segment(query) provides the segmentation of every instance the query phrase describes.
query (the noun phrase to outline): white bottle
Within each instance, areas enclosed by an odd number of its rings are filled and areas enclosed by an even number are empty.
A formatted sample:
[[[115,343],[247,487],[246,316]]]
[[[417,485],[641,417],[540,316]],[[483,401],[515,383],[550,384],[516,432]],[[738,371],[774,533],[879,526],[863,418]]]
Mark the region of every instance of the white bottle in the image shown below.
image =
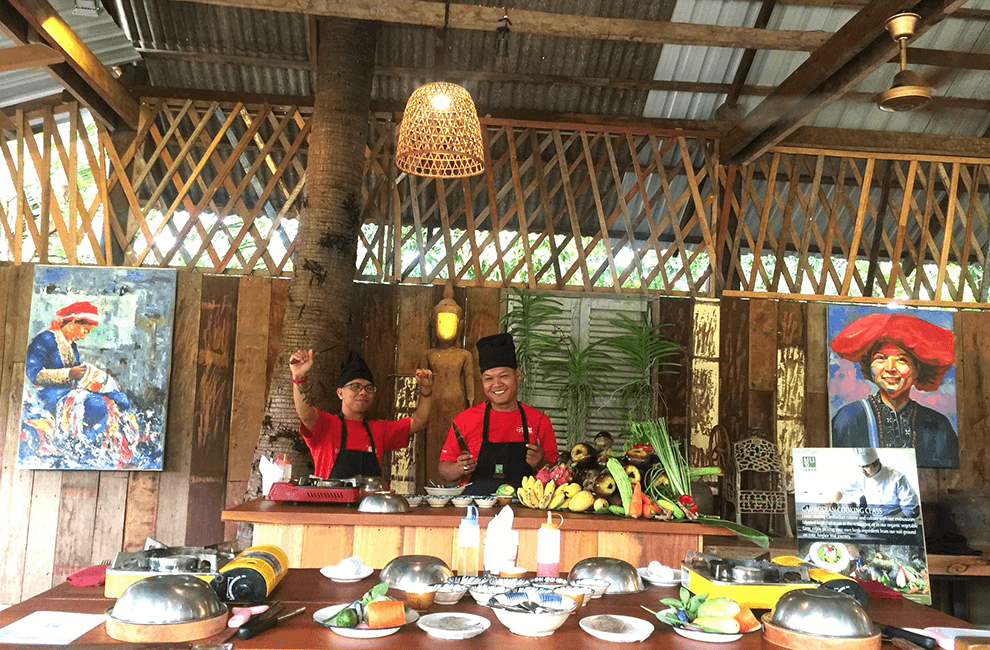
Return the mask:
[[[552,521],[552,513],[548,511],[547,522],[543,523],[537,534],[537,576],[550,576],[555,577],[559,575],[560,552],[560,526]],[[561,515],[561,524],[563,519]]]
[[[291,464],[285,453],[277,454],[275,461],[275,465],[280,469],[278,480],[280,482],[288,482],[291,480],[292,470]]]
[[[458,530],[457,545],[454,558],[454,569],[458,575],[464,575],[477,576],[479,571],[480,528],[478,520],[478,513],[477,506],[467,506],[467,516],[462,518]]]

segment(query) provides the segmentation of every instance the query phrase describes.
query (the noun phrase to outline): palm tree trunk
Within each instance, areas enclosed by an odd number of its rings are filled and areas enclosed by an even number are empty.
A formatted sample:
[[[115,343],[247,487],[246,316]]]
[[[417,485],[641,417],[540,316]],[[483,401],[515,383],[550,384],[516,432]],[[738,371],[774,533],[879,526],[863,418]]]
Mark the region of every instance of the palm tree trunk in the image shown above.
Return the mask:
[[[311,404],[333,413],[340,408],[335,393],[338,370],[347,352],[361,204],[361,190],[375,54],[377,26],[373,23],[320,18],[314,112],[311,119],[305,202],[294,247],[294,274],[290,282],[279,359],[268,391],[266,413],[245,498],[259,495],[261,482],[257,464],[260,456],[287,453],[293,466],[293,475],[308,474],[312,467],[309,451],[299,435],[299,421],[294,409],[286,359],[297,349],[330,350],[318,356],[304,386]]]

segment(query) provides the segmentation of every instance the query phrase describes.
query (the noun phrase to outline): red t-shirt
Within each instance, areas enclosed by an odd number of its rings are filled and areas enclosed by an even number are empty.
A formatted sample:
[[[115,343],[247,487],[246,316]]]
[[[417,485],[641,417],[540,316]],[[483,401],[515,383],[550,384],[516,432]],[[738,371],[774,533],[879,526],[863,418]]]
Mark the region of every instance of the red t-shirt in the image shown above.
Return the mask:
[[[318,417],[313,429],[309,430],[304,424],[300,423],[300,432],[311,452],[315,464],[314,475],[326,478],[329,474],[340,449],[341,433],[340,418],[317,409]],[[400,449],[408,445],[411,419],[405,418],[397,420],[369,420],[368,425],[374,438],[376,455],[380,464],[384,451]],[[367,433],[361,421],[346,420],[348,434],[347,448],[352,450],[371,451]]]
[[[541,411],[524,404],[530,443],[540,445],[544,451],[544,456],[549,463],[555,463],[559,455],[554,432],[549,418]],[[491,409],[489,425],[489,441],[498,443],[503,442],[523,442],[522,422],[518,409],[504,412]],[[474,458],[478,458],[483,436],[483,425],[486,403],[481,403],[459,413],[453,420],[463,435]],[[453,461],[461,454],[452,426],[449,431],[440,456],[440,460]]]

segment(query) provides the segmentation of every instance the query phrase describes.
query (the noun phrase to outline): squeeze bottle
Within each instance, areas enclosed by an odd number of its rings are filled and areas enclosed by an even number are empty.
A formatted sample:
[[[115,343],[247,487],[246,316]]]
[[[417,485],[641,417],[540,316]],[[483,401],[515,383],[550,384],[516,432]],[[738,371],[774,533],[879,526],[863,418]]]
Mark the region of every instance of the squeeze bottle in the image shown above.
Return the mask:
[[[559,524],[553,522],[552,513],[548,512],[547,522],[543,523],[537,534],[537,576],[550,576],[555,577],[559,575],[560,550],[560,533]],[[561,524],[563,519],[561,516]]]
[[[454,560],[454,569],[458,575],[464,575],[477,576],[479,571],[480,528],[478,520],[478,511],[476,506],[467,506],[467,515],[461,519],[458,531],[457,544]]]
[[[287,456],[285,453],[277,454],[275,461],[275,465],[280,469],[280,476],[279,481],[284,482],[289,482],[291,478],[292,468]]]

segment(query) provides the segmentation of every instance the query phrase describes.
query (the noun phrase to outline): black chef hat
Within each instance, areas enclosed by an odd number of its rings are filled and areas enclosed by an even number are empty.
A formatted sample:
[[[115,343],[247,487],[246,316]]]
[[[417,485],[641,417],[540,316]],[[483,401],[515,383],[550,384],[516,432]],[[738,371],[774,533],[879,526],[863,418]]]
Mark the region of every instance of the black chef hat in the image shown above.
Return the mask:
[[[480,371],[484,372],[492,368],[501,367],[518,368],[514,343],[512,336],[506,332],[485,337],[478,340],[476,345],[478,350]]]
[[[357,379],[363,379],[374,384],[373,374],[363,358],[356,352],[350,351],[346,360],[341,366],[341,370],[338,381],[338,386],[342,387]]]

